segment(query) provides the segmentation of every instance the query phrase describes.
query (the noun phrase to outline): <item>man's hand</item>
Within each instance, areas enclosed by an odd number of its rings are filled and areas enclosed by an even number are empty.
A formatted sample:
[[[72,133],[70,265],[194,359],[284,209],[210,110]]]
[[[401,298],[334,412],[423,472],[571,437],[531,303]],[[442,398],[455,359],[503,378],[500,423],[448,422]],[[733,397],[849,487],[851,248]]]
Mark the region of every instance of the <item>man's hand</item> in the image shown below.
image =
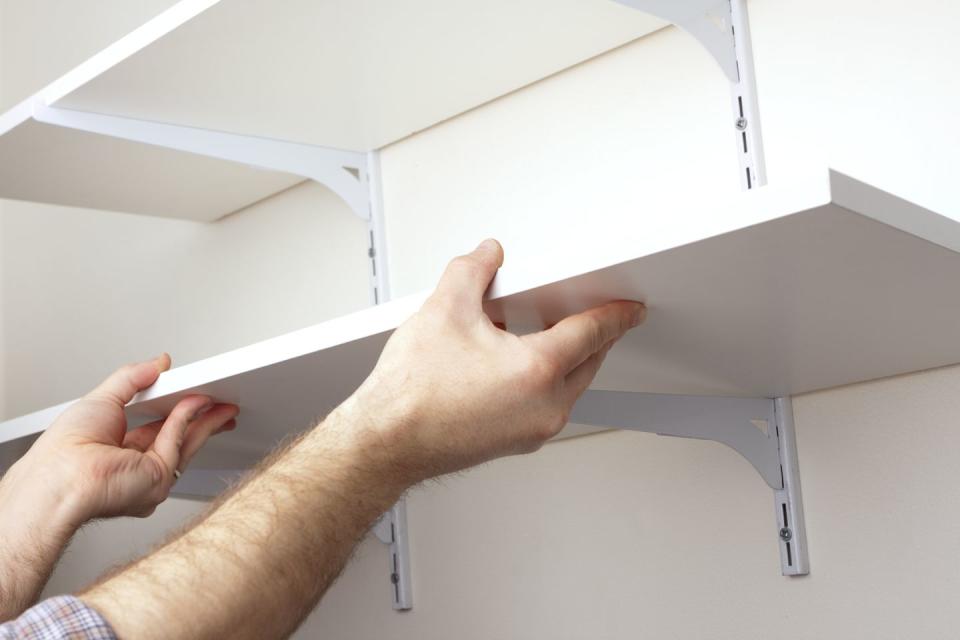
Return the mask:
[[[504,257],[499,243],[487,241],[471,254],[454,260],[424,308],[394,333],[369,379],[322,423],[274,455],[199,523],[161,548],[83,593],[82,599],[106,617],[121,638],[287,637],[310,611],[341,570],[352,550],[377,517],[417,481],[504,455],[532,451],[562,428],[574,402],[590,383],[612,343],[644,319],[644,306],[635,302],[614,302],[566,319],[541,333],[518,337],[496,327],[482,311],[482,297]]]
[[[165,354],[153,360],[125,366],[116,371],[91,392],[68,408],[41,436],[22,461],[55,478],[64,487],[71,488],[65,496],[73,506],[73,519],[78,525],[93,518],[123,515],[142,517],[148,516],[166,499],[175,480],[174,471],[182,471],[210,436],[235,427],[238,410],[234,405],[213,403],[207,396],[193,395],[182,399],[165,419],[158,420],[129,431],[123,409],[136,393],[152,385],[161,373],[170,368],[170,357]]]
[[[461,469],[501,456],[534,451],[563,428],[575,401],[589,386],[610,348],[627,331],[645,319],[645,306],[635,302],[616,301],[565,319],[543,332],[518,337],[494,325],[482,309],[482,297],[504,259],[501,245],[489,239],[470,254],[456,258],[448,266],[436,290],[420,311],[393,334],[370,378],[338,412],[349,412],[353,424],[365,425],[379,436],[397,468],[409,483]]]
[[[128,432],[123,408],[137,392],[150,386],[171,363],[168,355],[153,360],[121,368],[81,400],[70,406],[41,436],[22,459],[12,466],[0,483],[0,523],[4,540],[0,548],[0,621],[15,616],[32,603],[39,594],[64,546],[80,526],[92,518],[121,515],[148,516],[167,496],[175,480],[174,470],[182,470],[211,434],[234,428],[237,409],[234,405],[215,405],[205,396],[190,396],[180,401],[167,418]]]

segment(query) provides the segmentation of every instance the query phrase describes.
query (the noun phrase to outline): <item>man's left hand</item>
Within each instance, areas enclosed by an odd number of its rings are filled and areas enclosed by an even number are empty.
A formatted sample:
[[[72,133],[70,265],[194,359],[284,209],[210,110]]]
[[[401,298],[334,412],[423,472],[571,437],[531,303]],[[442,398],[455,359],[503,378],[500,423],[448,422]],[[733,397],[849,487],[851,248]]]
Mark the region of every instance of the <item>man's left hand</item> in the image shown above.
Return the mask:
[[[67,501],[71,520],[78,526],[93,518],[125,515],[143,517],[152,514],[158,504],[166,499],[178,475],[211,435],[234,428],[238,407],[228,404],[216,404],[207,396],[193,395],[182,399],[167,417],[128,431],[124,407],[138,392],[152,385],[163,371],[170,368],[170,357],[164,354],[154,360],[128,365],[117,370],[96,388],[69,408],[44,432],[19,465],[28,473],[43,474],[36,479]]]

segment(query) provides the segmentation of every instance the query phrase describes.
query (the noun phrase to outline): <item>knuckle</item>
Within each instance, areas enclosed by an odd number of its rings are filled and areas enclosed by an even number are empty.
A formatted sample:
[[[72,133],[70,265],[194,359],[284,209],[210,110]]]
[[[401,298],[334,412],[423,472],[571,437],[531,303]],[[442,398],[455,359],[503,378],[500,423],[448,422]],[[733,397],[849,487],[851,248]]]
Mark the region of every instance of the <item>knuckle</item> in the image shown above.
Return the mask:
[[[525,447],[526,452],[533,452],[538,450],[548,441],[553,438],[563,429],[567,422],[567,417],[565,413],[561,411],[552,409],[545,412],[544,416],[537,422]]]
[[[445,321],[455,308],[455,303],[450,296],[439,293],[434,293],[425,303],[420,312],[412,318],[411,327],[418,327],[422,328],[427,327],[432,327],[441,322]]]
[[[132,376],[135,366],[132,362],[121,366],[114,373],[115,379],[120,378],[118,379],[127,380]]]
[[[605,327],[601,320],[595,315],[591,314],[587,318],[586,332],[592,352],[596,352],[602,347],[605,342]]]
[[[540,435],[544,441],[548,440],[554,437],[566,426],[568,419],[568,415],[566,411],[560,410],[554,410],[547,421],[545,421]]]
[[[156,510],[156,504],[142,509],[137,513],[136,512],[135,517],[142,518],[146,518],[154,514]]]
[[[450,265],[452,269],[463,274],[471,277],[479,274],[481,270],[482,266],[476,258],[472,256],[466,255],[455,258]]]
[[[531,353],[527,353],[521,360],[519,364],[521,376],[524,382],[536,389],[553,384],[556,373],[557,366],[551,361],[549,357]]]
[[[540,450],[545,442],[542,438],[537,438],[535,439],[531,439],[529,443],[523,448],[522,452],[527,454],[534,453]]]

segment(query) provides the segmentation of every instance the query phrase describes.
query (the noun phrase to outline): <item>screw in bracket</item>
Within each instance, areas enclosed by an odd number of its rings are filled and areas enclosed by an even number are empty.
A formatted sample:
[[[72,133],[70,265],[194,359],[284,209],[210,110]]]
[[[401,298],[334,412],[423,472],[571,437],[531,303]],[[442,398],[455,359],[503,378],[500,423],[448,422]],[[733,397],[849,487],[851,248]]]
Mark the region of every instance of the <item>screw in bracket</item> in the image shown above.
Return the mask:
[[[789,528],[785,527],[780,529],[779,533],[779,537],[785,542],[789,542],[793,536],[792,532]]]
[[[745,131],[748,126],[748,122],[746,118],[740,116],[735,122],[735,128],[739,131]]]
[[[395,572],[391,573],[390,578],[391,583],[395,585],[399,583],[399,574]]]

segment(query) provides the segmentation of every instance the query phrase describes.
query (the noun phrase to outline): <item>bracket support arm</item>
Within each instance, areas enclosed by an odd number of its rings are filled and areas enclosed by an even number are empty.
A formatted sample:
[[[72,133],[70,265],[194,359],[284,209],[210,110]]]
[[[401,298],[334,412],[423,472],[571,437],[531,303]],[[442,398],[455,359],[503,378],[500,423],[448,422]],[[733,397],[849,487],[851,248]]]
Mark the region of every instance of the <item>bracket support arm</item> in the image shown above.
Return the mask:
[[[789,398],[774,399],[671,395],[588,390],[577,403],[570,417],[572,423],[649,432],[661,435],[717,441],[732,448],[747,460],[774,491],[776,518],[776,533],[781,555],[782,575],[805,575],[810,572],[791,402]]]
[[[367,154],[304,144],[128,118],[52,107],[37,103],[33,109],[33,119],[42,123],[200,155],[243,164],[263,169],[288,173],[321,183],[339,196],[357,216],[365,220],[370,220],[371,208],[366,175],[368,171]]]

